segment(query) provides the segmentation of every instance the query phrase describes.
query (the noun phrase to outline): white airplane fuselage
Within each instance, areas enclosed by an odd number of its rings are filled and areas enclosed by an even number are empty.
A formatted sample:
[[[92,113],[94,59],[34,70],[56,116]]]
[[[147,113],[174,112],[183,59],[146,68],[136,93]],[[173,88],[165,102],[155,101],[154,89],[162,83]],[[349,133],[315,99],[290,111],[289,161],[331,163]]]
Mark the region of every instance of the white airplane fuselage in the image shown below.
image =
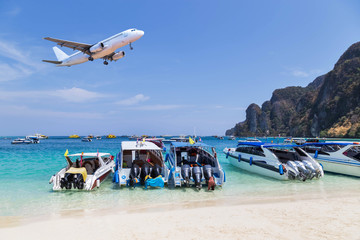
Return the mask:
[[[144,31],[139,30],[135,29],[131,29],[124,31],[108,38],[94,45],[102,44],[103,46],[101,50],[91,53],[91,57],[94,59],[102,58],[116,51],[116,49],[120,48],[133,42],[139,39],[144,35]],[[62,64],[57,64],[57,66],[70,66],[83,63],[89,61],[90,55],[84,53],[79,51],[62,60]]]

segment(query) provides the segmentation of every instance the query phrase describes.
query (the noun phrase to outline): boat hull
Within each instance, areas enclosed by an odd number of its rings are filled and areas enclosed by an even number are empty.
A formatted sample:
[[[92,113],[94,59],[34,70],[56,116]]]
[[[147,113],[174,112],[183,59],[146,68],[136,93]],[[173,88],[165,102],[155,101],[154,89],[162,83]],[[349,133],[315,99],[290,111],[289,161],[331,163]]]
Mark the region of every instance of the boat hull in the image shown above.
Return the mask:
[[[349,162],[345,160],[337,159],[332,158],[332,159],[325,157],[319,157],[315,158],[318,162],[322,164],[324,171],[334,173],[352,176],[360,177],[360,161],[358,164],[354,163],[349,163]]]
[[[245,160],[238,161],[238,157],[230,155],[229,154],[228,160],[230,163],[232,165],[243,170],[260,175],[273,178],[280,180],[289,180],[288,176],[284,174],[282,175],[281,176],[279,170],[277,171],[270,170],[256,165],[254,164],[250,165],[249,160],[247,161],[243,161]]]

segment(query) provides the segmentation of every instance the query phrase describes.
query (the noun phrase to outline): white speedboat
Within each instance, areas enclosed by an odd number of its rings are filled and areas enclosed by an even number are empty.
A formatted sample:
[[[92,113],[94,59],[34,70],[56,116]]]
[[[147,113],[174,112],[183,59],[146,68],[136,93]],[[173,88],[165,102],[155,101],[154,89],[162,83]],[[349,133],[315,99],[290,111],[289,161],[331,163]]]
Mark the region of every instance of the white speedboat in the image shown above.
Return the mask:
[[[10,143],[13,144],[31,144],[33,143],[32,140],[28,139],[18,138],[14,140]]]
[[[86,142],[92,142],[92,139],[88,137],[85,137],[81,139],[83,140],[81,141]]]
[[[100,187],[100,183],[114,170],[115,163],[112,156],[108,153],[98,153],[79,153],[70,155],[64,154],[67,162],[67,166],[62,169],[56,174],[52,176],[49,182],[53,184],[53,190],[72,189],[92,190],[96,187]]]
[[[244,143],[249,142],[257,142],[261,143],[262,141],[256,138],[248,138],[244,139],[241,139],[237,141],[240,143],[246,142]]]
[[[216,185],[221,186],[225,183],[225,172],[221,167],[217,158],[215,148],[203,143],[198,142],[193,144],[184,142],[172,142],[170,145],[170,153],[167,155],[166,160],[169,164],[170,173],[169,174],[169,184],[180,187],[184,185],[188,187],[192,185],[199,189],[200,189],[204,183],[208,188],[208,190],[214,190]]]
[[[319,163],[297,145],[289,145],[269,144],[254,142],[242,142],[238,144],[237,148],[225,148],[223,152],[225,153],[230,163],[234,166],[247,171],[274,178],[281,180],[290,180],[297,179],[305,181],[306,179],[321,178],[324,174],[323,170]]]
[[[169,172],[164,162],[164,158],[162,152],[162,148],[158,147],[155,143],[147,141],[123,141],[121,144],[121,152],[118,154],[116,162],[116,170],[113,181],[121,186],[128,186],[133,187],[141,185],[146,187],[164,187],[164,185],[167,181]]]
[[[360,177],[360,147],[359,143],[331,142],[333,143],[328,142],[326,143],[307,143],[302,145],[302,149],[306,151],[310,155],[320,163],[323,165],[324,171],[354,176]]]
[[[32,142],[30,143],[35,143],[36,144],[40,143],[40,139],[36,136],[26,136],[26,140],[30,140]]]

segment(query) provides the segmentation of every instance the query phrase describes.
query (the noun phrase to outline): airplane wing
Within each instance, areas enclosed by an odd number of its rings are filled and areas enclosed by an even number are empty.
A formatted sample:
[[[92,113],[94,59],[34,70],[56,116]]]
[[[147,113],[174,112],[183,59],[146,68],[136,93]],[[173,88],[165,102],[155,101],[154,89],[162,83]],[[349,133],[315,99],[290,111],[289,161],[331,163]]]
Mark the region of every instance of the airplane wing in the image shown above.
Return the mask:
[[[117,53],[113,52],[103,57],[104,60],[112,60],[112,57]]]
[[[62,47],[66,47],[70,48],[74,50],[78,50],[85,53],[88,53],[89,49],[92,45],[88,44],[81,43],[69,41],[58,39],[53,38],[49,37],[46,37],[43,39],[48,40],[57,43],[57,45],[60,45]]]

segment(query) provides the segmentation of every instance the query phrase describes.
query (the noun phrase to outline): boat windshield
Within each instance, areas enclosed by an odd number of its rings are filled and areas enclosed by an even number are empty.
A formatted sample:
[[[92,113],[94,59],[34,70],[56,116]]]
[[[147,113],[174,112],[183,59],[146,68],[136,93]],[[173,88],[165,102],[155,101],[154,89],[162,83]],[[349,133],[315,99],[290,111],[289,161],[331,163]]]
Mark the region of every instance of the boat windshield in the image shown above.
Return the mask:
[[[123,153],[123,163],[122,167],[125,168],[131,168],[133,164],[137,164],[140,168],[145,164],[148,163],[152,166],[156,164],[163,167],[163,163],[162,154],[160,150],[123,150],[122,155]]]
[[[242,145],[244,146],[240,146],[236,148],[236,152],[248,153],[249,154],[260,156],[265,156],[263,149],[259,146],[252,146]]]
[[[358,161],[360,161],[360,146],[355,146],[348,149],[348,150],[343,153],[345,155],[349,157]]]

